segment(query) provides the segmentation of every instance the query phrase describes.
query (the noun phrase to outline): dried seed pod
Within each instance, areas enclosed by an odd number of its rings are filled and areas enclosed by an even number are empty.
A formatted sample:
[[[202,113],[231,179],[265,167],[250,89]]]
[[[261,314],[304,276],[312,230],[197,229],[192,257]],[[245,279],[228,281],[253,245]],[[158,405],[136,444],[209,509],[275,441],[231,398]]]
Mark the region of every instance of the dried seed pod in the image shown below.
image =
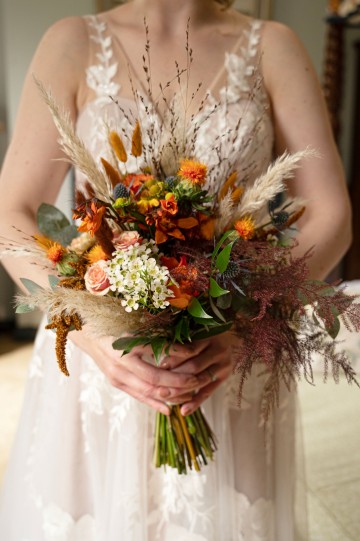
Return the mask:
[[[119,160],[124,163],[127,161],[127,154],[123,143],[121,138],[117,132],[113,131],[111,131],[109,135],[109,140],[110,144],[116,155]]]
[[[235,171],[231,173],[227,180],[225,182],[219,193],[219,200],[223,199],[228,192],[229,190],[233,190],[235,182],[236,182],[237,178],[237,172]]]
[[[131,153],[134,157],[138,157],[141,156],[142,152],[142,138],[140,126],[139,121],[137,121],[134,130],[132,138],[132,142]]]
[[[117,184],[121,183],[122,179],[120,175],[116,169],[106,160],[103,158],[101,158],[101,161],[106,173],[108,177],[111,182],[113,189]]]

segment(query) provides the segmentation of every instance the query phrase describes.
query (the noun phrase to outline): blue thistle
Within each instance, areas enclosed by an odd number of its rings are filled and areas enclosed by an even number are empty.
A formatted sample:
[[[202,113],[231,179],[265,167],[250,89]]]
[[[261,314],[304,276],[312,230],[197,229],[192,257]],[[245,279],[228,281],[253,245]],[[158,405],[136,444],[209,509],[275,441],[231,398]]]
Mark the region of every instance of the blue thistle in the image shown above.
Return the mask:
[[[118,183],[114,188],[113,192],[113,196],[115,200],[119,198],[128,198],[130,195],[130,193],[127,187],[122,183]]]

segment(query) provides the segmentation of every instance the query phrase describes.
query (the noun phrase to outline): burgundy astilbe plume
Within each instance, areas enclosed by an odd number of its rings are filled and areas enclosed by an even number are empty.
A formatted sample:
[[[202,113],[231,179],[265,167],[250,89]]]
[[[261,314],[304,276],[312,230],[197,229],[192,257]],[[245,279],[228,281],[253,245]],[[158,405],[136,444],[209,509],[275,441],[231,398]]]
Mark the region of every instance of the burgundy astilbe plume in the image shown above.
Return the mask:
[[[354,383],[359,386],[355,373],[344,352],[340,351],[335,339],[340,327],[340,316],[348,330],[360,331],[360,304],[355,303],[357,297],[346,294],[345,290],[320,281],[307,279],[308,272],[307,261],[311,255],[311,251],[300,257],[294,258],[291,252],[293,245],[285,247],[257,241],[249,243],[241,240],[235,244],[232,256],[233,262],[238,265],[240,272],[236,279],[237,284],[244,292],[242,306],[235,316],[234,330],[244,339],[236,352],[237,359],[235,368],[240,374],[239,401],[242,396],[244,383],[251,372],[254,364],[262,363],[267,377],[264,384],[261,408],[263,417],[266,421],[279,399],[280,386],[284,385],[290,390],[302,374],[309,382],[313,383],[312,363],[315,355],[320,355],[324,362],[324,379],[331,372],[335,381],[338,381],[340,372],[344,374],[349,383]],[[305,308],[311,306],[311,312]],[[231,290],[231,283],[226,284]]]

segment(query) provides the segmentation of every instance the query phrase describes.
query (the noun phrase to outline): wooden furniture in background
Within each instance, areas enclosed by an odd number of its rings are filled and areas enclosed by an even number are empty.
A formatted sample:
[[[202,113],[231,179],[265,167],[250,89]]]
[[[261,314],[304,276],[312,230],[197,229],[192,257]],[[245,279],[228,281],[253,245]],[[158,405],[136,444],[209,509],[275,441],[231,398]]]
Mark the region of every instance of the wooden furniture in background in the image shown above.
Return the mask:
[[[360,278],[360,188],[360,41],[355,43],[356,57],[356,72],[355,95],[357,98],[355,101],[355,107],[353,119],[353,131],[352,160],[350,174],[350,183],[349,187],[350,195],[353,207],[353,244],[346,257],[344,263],[344,278],[347,280],[352,280]]]

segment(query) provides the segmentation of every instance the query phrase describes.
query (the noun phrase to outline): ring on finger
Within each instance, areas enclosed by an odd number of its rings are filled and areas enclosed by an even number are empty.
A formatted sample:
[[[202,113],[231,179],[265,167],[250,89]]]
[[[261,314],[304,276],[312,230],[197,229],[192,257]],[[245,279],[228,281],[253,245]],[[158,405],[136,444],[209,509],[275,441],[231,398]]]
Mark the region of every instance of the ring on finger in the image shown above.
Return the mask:
[[[216,382],[218,379],[217,375],[209,368],[207,368],[206,371],[209,375],[211,379],[212,382]]]

